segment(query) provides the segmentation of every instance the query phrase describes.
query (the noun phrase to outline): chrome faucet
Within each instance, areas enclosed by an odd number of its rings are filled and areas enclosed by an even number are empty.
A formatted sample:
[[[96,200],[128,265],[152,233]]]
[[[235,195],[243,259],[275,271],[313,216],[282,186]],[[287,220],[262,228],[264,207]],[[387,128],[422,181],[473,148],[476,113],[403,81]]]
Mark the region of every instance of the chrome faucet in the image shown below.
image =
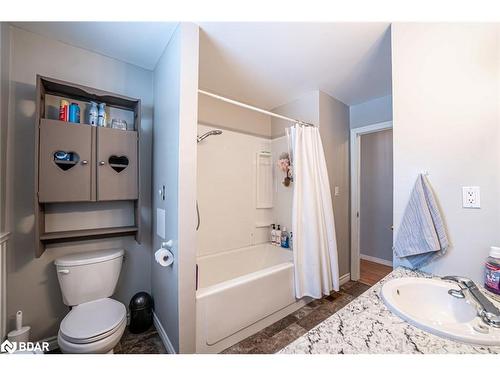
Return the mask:
[[[442,280],[451,281],[457,283],[460,288],[460,290],[451,289],[447,292],[454,297],[459,298],[466,298],[471,299],[477,305],[478,309],[477,313],[484,323],[495,328],[500,328],[500,310],[482,293],[474,282],[467,278],[459,276],[446,276],[441,278]]]

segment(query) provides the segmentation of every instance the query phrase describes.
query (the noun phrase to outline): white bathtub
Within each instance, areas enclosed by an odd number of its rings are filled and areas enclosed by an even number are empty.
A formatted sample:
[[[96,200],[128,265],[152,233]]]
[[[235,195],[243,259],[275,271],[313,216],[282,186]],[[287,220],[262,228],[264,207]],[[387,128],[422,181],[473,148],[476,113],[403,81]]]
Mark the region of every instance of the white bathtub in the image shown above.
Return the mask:
[[[254,246],[212,255],[197,258],[198,270],[198,288],[196,298],[197,320],[196,335],[197,353],[217,353],[251,335],[289,314],[304,305],[306,301],[296,301],[294,293],[293,255],[291,251],[267,244]]]

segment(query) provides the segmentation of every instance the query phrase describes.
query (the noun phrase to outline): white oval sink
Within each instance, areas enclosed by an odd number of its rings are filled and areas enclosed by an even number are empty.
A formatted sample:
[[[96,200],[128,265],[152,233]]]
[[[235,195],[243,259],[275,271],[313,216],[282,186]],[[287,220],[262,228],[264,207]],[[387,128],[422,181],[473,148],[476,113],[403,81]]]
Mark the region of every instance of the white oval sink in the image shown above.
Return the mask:
[[[408,277],[390,280],[383,285],[381,292],[382,298],[389,310],[414,326],[442,337],[473,344],[486,345],[500,345],[500,329],[491,327],[486,324],[477,316],[476,307],[463,299],[456,298],[448,294],[449,289],[458,289],[457,284],[437,279],[417,278]]]

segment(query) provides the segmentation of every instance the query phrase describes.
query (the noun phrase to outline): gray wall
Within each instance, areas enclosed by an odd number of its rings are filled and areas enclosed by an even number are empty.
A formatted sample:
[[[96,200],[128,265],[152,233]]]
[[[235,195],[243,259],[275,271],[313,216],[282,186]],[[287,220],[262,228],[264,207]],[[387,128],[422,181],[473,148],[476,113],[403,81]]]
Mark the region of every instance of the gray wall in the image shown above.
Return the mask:
[[[352,105],[349,107],[350,117],[350,128],[356,128],[377,123],[384,122],[392,120],[392,95],[382,97],[373,99],[356,105]]]
[[[319,91],[312,91],[303,95],[295,100],[270,110],[273,112],[296,119],[315,124],[319,124]],[[285,135],[285,129],[293,125],[291,122],[272,117],[271,134],[273,139]]]
[[[267,137],[271,137],[271,120],[270,116],[253,111],[201,94],[198,97],[198,122],[203,125],[213,126],[222,129],[232,130],[247,134]]]
[[[10,35],[9,28],[7,23],[0,23],[0,233],[5,232],[7,227],[6,218],[6,184],[7,150],[8,109],[9,105],[9,80],[10,58]]]
[[[349,224],[349,107],[343,103],[320,91],[312,91],[289,103],[273,109],[274,112],[319,125],[329,175],[335,221],[339,262],[339,271],[341,276],[348,274],[350,265]],[[272,118],[272,134],[273,138],[285,135],[285,128],[291,126],[291,122]],[[339,186],[339,196],[334,196],[335,186]]]
[[[8,313],[10,320],[9,328],[13,328],[14,315],[17,310],[23,310],[26,324],[32,326],[32,339],[40,339],[56,335],[61,320],[69,310],[63,304],[53,262],[55,258],[72,252],[111,248],[124,248],[127,255],[115,297],[127,305],[132,295],[139,290],[150,291],[151,248],[150,243],[151,219],[151,183],[152,113],[152,72],[94,53],[36,35],[11,26],[11,66],[10,109],[8,135],[7,206],[9,226],[12,236],[9,246],[8,265]],[[130,237],[55,245],[48,248],[40,258],[34,259],[33,214],[33,159],[33,143],[35,127],[35,83],[36,73],[140,98],[142,102],[141,164],[142,198],[141,216],[143,221],[143,242],[140,246]]]
[[[198,61],[198,26],[181,23],[177,28],[159,61],[154,71],[154,111],[153,188],[156,192],[164,184],[166,188],[166,200],[161,200],[158,194],[154,194],[154,230],[153,239],[154,249],[160,248],[162,240],[173,240],[174,263],[172,267],[162,267],[153,260],[152,271],[152,292],[155,299],[155,312],[175,351],[182,353],[191,353],[195,351],[195,310],[196,218],[195,214],[196,190],[196,152]],[[157,236],[156,227],[158,218],[156,212],[157,208],[166,210],[165,238]]]
[[[390,228],[393,220],[393,158],[392,129],[368,134],[361,136],[360,181],[360,254],[392,262],[392,243],[393,233]]]
[[[349,198],[350,194],[349,171],[349,107],[343,103],[328,95],[319,91],[319,123],[322,142],[325,154],[331,189],[339,258],[339,270],[340,276],[350,273],[350,231]],[[334,193],[336,185],[339,189],[339,193],[336,197]]]

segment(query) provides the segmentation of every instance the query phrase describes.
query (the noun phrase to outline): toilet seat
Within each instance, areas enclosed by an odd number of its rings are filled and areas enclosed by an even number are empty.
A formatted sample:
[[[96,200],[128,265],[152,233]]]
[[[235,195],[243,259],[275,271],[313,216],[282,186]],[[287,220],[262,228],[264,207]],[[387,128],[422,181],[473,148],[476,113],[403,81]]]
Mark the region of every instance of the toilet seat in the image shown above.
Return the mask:
[[[70,343],[82,345],[97,342],[115,334],[116,331],[121,330],[126,323],[126,310],[124,304],[109,298],[104,298],[98,300],[87,302],[74,307],[66,316],[61,323],[60,327],[59,336],[65,341]]]

